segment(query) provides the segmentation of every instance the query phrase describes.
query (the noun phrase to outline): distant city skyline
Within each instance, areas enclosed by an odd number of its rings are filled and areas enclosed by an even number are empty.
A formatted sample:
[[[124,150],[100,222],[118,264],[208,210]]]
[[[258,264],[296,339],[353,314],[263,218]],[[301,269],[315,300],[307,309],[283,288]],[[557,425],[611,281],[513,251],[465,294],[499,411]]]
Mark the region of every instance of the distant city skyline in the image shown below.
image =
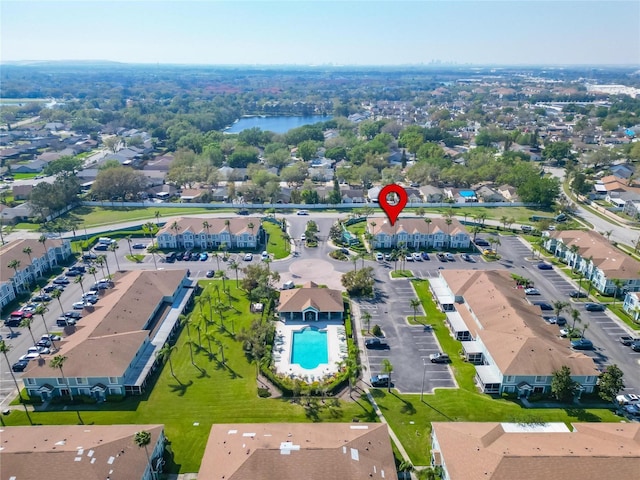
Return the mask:
[[[513,1],[463,0],[365,1],[338,0],[258,1],[184,1],[134,0],[126,2],[100,0],[60,1],[3,0],[0,4],[0,61],[103,60],[130,63],[220,65],[328,65],[379,66],[445,64],[470,65],[640,65],[640,2],[635,0]]]

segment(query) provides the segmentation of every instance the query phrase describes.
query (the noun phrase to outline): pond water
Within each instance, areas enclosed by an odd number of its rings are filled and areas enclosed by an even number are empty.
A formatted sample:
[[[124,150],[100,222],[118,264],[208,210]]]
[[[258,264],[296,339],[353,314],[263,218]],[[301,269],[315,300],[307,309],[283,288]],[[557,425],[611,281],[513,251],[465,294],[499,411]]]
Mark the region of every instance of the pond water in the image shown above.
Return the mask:
[[[277,133],[285,133],[292,129],[305,125],[332,120],[332,116],[313,115],[313,116],[263,116],[244,117],[240,119],[225,131],[225,133],[238,133],[244,130],[257,127],[264,131],[269,131]]]

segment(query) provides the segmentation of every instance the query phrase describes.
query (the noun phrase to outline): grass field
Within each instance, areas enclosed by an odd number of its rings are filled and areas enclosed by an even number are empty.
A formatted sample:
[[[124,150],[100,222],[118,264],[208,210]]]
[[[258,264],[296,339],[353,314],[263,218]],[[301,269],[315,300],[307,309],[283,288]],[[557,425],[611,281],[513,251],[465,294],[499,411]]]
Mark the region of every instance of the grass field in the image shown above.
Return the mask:
[[[391,277],[394,278],[411,278],[414,276],[411,270],[393,270],[395,271],[391,271]]]
[[[198,472],[211,424],[216,423],[249,423],[329,421],[349,422],[356,418],[362,421],[377,421],[371,405],[362,399],[355,402],[328,402],[309,406],[292,403],[290,399],[260,398],[257,394],[256,372],[255,365],[248,362],[240,343],[233,334],[248,328],[254,318],[259,318],[259,314],[249,313],[249,302],[237,287],[235,280],[227,280],[233,309],[225,311],[223,323],[214,309],[212,323],[207,301],[200,307],[197,302],[190,317],[193,323],[188,330],[184,327],[170,356],[175,376],[171,375],[169,363],[165,364],[155,383],[150,385],[146,394],[139,397],[131,397],[119,403],[80,406],[78,411],[71,409],[32,413],[33,423],[46,425],[69,424],[131,424],[164,423],[174,456],[174,463],[166,465],[173,473]],[[223,304],[228,300],[222,292],[222,282],[218,280],[200,282],[206,288],[201,298],[210,295],[215,305],[218,300],[218,291]],[[16,408],[4,420],[7,425],[28,425],[25,414]],[[194,365],[190,362],[190,338],[192,342]]]
[[[89,207],[81,206],[62,216],[63,219],[69,219],[84,227],[89,228],[98,226],[114,224],[128,221],[145,220],[156,222],[156,212],[159,213],[160,222],[165,222],[170,218],[177,217],[183,215],[192,215],[204,213],[212,213],[212,210],[203,208],[183,208],[179,207],[175,208],[154,206],[146,208],[128,208],[106,207]],[[216,212],[225,211],[216,209]]]
[[[290,245],[283,235],[285,234],[277,224],[265,220],[262,225],[268,236],[268,241],[267,250],[276,260],[284,258],[289,255]]]

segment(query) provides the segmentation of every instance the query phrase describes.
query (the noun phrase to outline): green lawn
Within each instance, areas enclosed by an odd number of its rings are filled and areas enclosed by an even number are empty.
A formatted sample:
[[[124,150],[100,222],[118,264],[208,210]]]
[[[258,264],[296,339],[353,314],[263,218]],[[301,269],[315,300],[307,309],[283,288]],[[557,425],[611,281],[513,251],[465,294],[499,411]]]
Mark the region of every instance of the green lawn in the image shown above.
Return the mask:
[[[626,324],[631,328],[636,331],[640,331],[640,324],[633,321],[633,320],[629,314],[623,310],[622,305],[624,304],[619,300],[614,307],[613,303],[608,305],[608,309],[614,313]]]
[[[434,394],[425,394],[422,402],[419,395],[403,395],[393,391],[389,393],[384,389],[374,389],[372,393],[383,414],[409,454],[414,465],[428,465],[430,460],[429,454],[431,425],[432,421],[486,421],[531,422],[551,421],[558,422],[593,421],[619,422],[620,418],[607,409],[586,409],[569,406],[565,408],[524,408],[517,402],[501,399],[478,393],[474,383],[475,369],[473,365],[463,361],[460,355],[461,343],[452,338],[444,321],[446,317],[438,308],[433,300],[428,288],[428,280],[412,280],[412,282],[425,311],[427,317],[418,317],[417,322],[430,324],[444,352],[448,353],[451,359],[450,365],[459,388],[451,389],[438,389]],[[412,323],[414,317],[409,315],[408,320]]]
[[[394,278],[411,278],[414,276],[411,270],[394,270],[392,271],[391,272],[391,277]]]
[[[149,386],[148,393],[140,397],[131,397],[120,403],[105,404],[98,406],[82,406],[79,411],[52,411],[32,413],[33,422],[39,424],[79,424],[164,423],[174,456],[174,463],[166,465],[173,473],[198,472],[211,424],[232,422],[248,423],[330,421],[349,422],[356,418],[362,421],[377,421],[370,404],[361,399],[356,402],[329,402],[305,407],[291,403],[289,399],[258,398],[255,376],[255,366],[247,361],[241,345],[229,331],[233,327],[235,332],[248,327],[257,314],[249,313],[248,302],[233,280],[227,280],[235,310],[228,310],[224,315],[225,330],[221,326],[219,316],[214,310],[214,324],[209,323],[208,332],[224,346],[225,365],[222,364],[219,348],[212,338],[210,347],[202,326],[200,340],[195,326],[189,328],[191,338],[196,344],[193,349],[195,367],[191,364],[187,329],[183,329],[171,357],[176,378],[172,377],[168,363],[162,368],[156,383]],[[10,416],[4,418],[6,425],[28,425],[24,412],[14,408]],[[215,304],[219,298],[215,286],[222,287],[221,280],[201,281],[206,288],[204,297],[210,293]],[[200,324],[203,317],[209,319],[209,304],[205,302],[201,310],[197,303],[191,317]],[[226,302],[226,296],[221,292],[221,301]]]
[[[289,255],[290,245],[284,236],[285,234],[277,224],[269,221],[264,221],[262,225],[268,236],[268,240],[267,251],[273,255],[274,259],[281,259],[286,257]]]
[[[15,180],[21,180],[32,179],[39,175],[42,175],[39,173],[13,173],[12,175]]]

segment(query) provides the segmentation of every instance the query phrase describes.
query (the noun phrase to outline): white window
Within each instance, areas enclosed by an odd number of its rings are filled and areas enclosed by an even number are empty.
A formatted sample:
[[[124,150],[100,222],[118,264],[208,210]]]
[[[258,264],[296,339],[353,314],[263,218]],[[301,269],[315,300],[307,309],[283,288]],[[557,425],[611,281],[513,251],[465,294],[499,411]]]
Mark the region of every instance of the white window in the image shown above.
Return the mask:
[[[35,379],[33,378],[27,378],[26,381],[27,384],[30,385],[35,385],[36,383]]]
[[[88,383],[88,381],[86,377],[76,377],[76,384],[79,385],[87,385]]]
[[[87,388],[79,388],[79,391],[80,395],[90,395],[90,390]]]
[[[511,383],[514,382],[515,378],[515,376],[506,376],[505,378],[505,382],[507,383]]]
[[[585,383],[592,384],[590,383],[595,383],[595,378],[597,377],[591,376],[587,376],[586,379]]]
[[[66,385],[66,383],[63,378],[57,378],[56,380],[58,385]]]
[[[545,376],[536,376],[535,378],[535,382],[538,383],[545,383],[547,377]]]
[[[117,384],[118,382],[118,378],[116,377],[109,377],[109,383],[112,384]]]

